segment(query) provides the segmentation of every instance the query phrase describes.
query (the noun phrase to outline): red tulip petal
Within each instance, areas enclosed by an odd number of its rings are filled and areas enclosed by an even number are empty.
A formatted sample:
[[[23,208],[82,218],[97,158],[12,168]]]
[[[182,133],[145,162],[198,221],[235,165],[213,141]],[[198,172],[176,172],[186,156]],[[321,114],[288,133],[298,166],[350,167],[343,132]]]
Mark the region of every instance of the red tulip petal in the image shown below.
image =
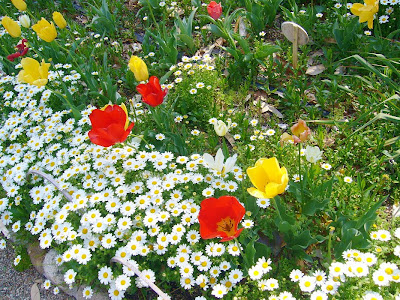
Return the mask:
[[[243,229],[237,230],[238,225],[245,213],[245,209],[234,196],[223,196],[217,199],[215,198],[207,198],[201,202],[201,207],[198,218],[200,225],[200,234],[203,239],[206,239],[218,237],[222,237],[222,241],[228,241],[238,236]],[[225,219],[229,220],[225,223],[233,226],[228,227],[227,231],[221,231],[221,220],[223,223]]]
[[[99,109],[95,109],[91,114],[89,117],[93,128],[106,128],[112,124],[115,123],[124,125],[126,120],[126,115],[124,111],[120,107],[120,110],[116,109],[113,109],[111,105],[107,107],[105,111],[103,111]]]
[[[123,135],[121,136],[120,141],[121,143],[125,141],[131,132],[132,129],[134,125],[134,123],[133,121],[125,131]]]
[[[108,147],[113,145],[117,142],[114,137],[109,135],[107,131],[101,128],[96,128],[98,129],[94,129],[90,130],[88,134],[90,139],[92,143],[105,147]]]

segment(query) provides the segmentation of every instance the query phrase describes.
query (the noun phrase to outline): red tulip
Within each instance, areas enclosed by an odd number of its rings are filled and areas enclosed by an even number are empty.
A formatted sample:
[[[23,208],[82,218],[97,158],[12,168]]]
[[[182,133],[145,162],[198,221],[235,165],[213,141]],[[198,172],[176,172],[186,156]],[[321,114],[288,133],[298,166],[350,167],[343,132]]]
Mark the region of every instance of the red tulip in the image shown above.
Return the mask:
[[[245,209],[234,196],[222,196],[219,198],[207,198],[201,202],[201,207],[198,218],[200,225],[200,234],[203,239],[209,239],[218,237],[222,237],[221,242],[229,241],[239,236],[243,228],[238,230],[238,225],[245,213]]]
[[[144,84],[140,84],[137,86],[137,90],[142,96],[143,102],[144,102],[153,107],[155,107],[161,104],[162,103],[164,98],[168,91],[167,89],[162,90],[160,85],[159,83],[159,79],[155,76],[151,76],[148,83]]]
[[[124,104],[120,105],[108,105],[101,109],[97,109],[93,110],[89,117],[93,128],[89,131],[88,136],[92,143],[105,147],[111,146],[115,144],[124,142],[130,133],[134,125],[133,121],[129,126],[129,122],[126,108]]]
[[[215,20],[216,20],[221,16],[222,12],[222,8],[221,3],[216,3],[215,1],[211,1],[207,7],[208,14]]]
[[[19,44],[15,47],[19,50],[15,53],[11,54],[7,56],[7,59],[13,62],[15,59],[21,56],[23,56],[28,52],[29,48],[24,44],[28,41],[26,39],[22,39],[20,44]]]

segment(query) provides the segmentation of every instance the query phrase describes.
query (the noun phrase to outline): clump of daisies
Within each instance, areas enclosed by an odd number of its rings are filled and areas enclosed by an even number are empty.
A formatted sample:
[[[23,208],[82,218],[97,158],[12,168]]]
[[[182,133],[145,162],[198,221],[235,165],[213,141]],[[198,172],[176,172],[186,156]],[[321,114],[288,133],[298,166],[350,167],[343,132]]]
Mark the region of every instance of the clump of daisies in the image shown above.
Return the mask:
[[[242,169],[235,164],[236,158],[230,160],[230,168],[221,173],[206,163],[202,154],[178,156],[170,152],[153,151],[151,145],[141,145],[131,137],[126,143],[107,148],[91,144],[86,134],[90,127],[89,116],[94,107],[89,107],[82,112],[82,120],[76,121],[69,117],[69,111],[55,111],[47,105],[50,95],[46,89],[33,92],[28,104],[20,106],[21,99],[14,95],[9,100],[10,110],[0,130],[1,145],[3,154],[0,161],[1,183],[7,195],[0,202],[0,218],[5,225],[10,226],[14,232],[31,236],[39,241],[41,249],[53,248],[60,252],[56,262],[65,270],[64,280],[67,285],[96,282],[95,286],[106,288],[111,299],[119,299],[135,288],[149,287],[147,283],[134,276],[131,269],[110,264],[110,259],[115,256],[135,264],[151,282],[158,282],[167,277],[185,289],[199,288],[219,294],[214,286],[224,286],[228,293],[243,279],[240,263],[240,246],[234,242],[220,243],[216,240],[203,240],[200,236],[197,218],[201,201],[207,197],[219,197],[223,195],[235,195],[244,177]],[[36,175],[32,175],[29,181],[25,178],[28,170],[39,170],[53,177],[59,188],[68,192],[69,197],[64,197],[55,187]],[[21,93],[31,90],[31,86],[18,84],[13,76],[0,79],[8,85],[7,89],[18,87]],[[84,292],[85,297],[91,297],[91,291],[88,287]],[[244,225],[251,226],[252,220],[247,218]]]
[[[206,124],[211,115],[217,108],[215,99],[216,99],[218,90],[221,84],[221,80],[213,64],[213,58],[206,54],[202,56],[182,57],[182,61],[175,65],[171,66],[170,70],[172,74],[168,81],[161,86],[169,89],[169,101],[177,99],[174,103],[174,109],[178,114],[189,116],[189,119],[199,123],[197,124]]]

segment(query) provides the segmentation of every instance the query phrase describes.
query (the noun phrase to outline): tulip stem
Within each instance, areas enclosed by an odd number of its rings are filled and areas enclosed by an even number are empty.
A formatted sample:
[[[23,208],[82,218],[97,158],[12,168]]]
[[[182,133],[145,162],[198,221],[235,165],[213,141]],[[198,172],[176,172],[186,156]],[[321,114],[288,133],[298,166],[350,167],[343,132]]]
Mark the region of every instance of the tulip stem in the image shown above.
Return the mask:
[[[76,120],[78,120],[82,117],[80,111],[69,101],[67,96],[55,90],[48,88],[48,90],[49,90],[56,95],[61,99],[66,102],[66,103],[71,110],[73,115]]]
[[[158,32],[160,32],[160,29],[158,23],[155,18],[154,14],[153,13],[152,7],[149,0],[148,2],[147,0],[147,2],[149,9],[150,14],[152,19],[154,23],[157,28]]]
[[[69,55],[72,59],[75,64],[75,68],[77,68],[80,73],[83,74],[83,72],[81,68],[80,67],[80,63],[79,65],[77,61],[74,56],[75,55],[72,55],[71,51],[64,47],[59,44],[58,41],[54,40],[54,41],[57,46],[57,47],[61,49],[67,53],[67,56],[69,53]]]
[[[236,236],[234,239],[233,239],[238,247],[240,253],[243,259],[244,261],[245,259],[245,257],[243,252],[241,248],[241,245],[238,240]]]
[[[136,137],[141,139],[148,147],[150,150],[150,144],[145,140],[143,136],[137,135],[132,134],[133,137]],[[130,146],[136,149],[134,146],[130,145],[128,146]]]
[[[298,143],[298,168],[300,184],[301,199],[302,203],[304,201],[303,196],[303,182],[301,172],[301,143]]]
[[[37,20],[35,16],[28,10],[26,10],[26,11],[32,20],[32,23],[37,23]]]

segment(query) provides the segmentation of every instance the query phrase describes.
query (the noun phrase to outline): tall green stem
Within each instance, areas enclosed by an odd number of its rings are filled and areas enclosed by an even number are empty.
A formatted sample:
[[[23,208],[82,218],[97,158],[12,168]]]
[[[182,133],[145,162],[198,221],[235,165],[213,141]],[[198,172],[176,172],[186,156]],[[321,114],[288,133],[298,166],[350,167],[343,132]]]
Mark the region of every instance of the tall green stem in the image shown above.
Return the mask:
[[[300,183],[301,200],[303,204],[304,199],[303,198],[303,184],[301,170],[301,145],[302,144],[298,143],[298,172]]]
[[[155,18],[152,7],[149,0],[148,2],[147,0],[147,2],[149,9],[150,15],[153,21],[153,22],[157,28],[158,32],[161,32],[159,27],[158,23]]]
[[[241,248],[241,245],[236,237],[235,236],[234,240],[239,250],[240,254],[244,261],[245,261],[245,257],[243,252]]]

